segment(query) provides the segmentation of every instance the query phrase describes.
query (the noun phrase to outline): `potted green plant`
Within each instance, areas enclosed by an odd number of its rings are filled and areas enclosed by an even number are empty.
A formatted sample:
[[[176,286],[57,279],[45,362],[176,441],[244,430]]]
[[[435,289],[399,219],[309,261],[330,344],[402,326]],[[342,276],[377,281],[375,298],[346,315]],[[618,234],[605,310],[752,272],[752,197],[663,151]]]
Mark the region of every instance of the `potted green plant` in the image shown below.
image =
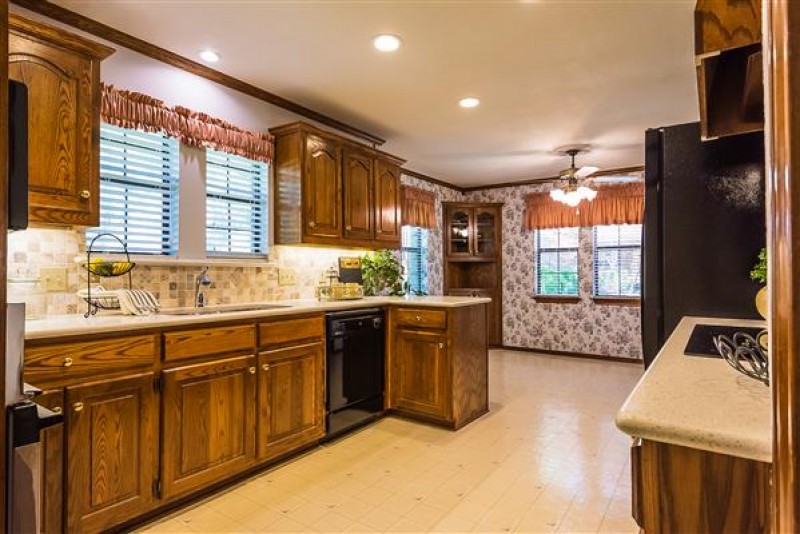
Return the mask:
[[[361,257],[361,266],[365,296],[404,296],[408,290],[403,280],[404,268],[397,258],[390,250],[382,250],[371,254],[367,254]]]
[[[768,304],[767,274],[767,253],[765,248],[762,248],[758,256],[758,260],[751,271],[750,274],[751,279],[764,286],[760,289],[756,295],[755,300],[756,307],[760,315],[767,320]]]

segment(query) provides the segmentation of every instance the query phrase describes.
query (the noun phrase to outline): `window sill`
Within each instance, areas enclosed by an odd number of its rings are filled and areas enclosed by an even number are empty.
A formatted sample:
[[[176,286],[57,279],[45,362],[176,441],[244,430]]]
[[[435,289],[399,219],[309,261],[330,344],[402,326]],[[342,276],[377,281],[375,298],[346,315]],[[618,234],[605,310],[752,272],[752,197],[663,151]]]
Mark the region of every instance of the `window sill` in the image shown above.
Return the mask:
[[[138,265],[153,266],[198,267],[202,267],[206,266],[213,267],[233,268],[242,267],[252,268],[259,267],[263,268],[277,266],[276,262],[271,262],[266,258],[223,258],[217,257],[207,258],[187,259],[174,257],[162,256],[137,255],[131,254],[130,260]],[[126,261],[126,256],[119,254],[106,254],[99,252],[92,254],[105,259],[112,260]],[[82,264],[86,262],[86,256],[75,256],[75,263]]]
[[[640,298],[634,297],[593,297],[592,299],[595,304],[600,305],[606,305],[623,306],[636,307],[640,306]]]
[[[555,295],[551,296],[543,295],[534,295],[534,299],[536,303],[542,303],[565,304],[576,304],[580,302],[580,297],[574,296],[563,296]]]

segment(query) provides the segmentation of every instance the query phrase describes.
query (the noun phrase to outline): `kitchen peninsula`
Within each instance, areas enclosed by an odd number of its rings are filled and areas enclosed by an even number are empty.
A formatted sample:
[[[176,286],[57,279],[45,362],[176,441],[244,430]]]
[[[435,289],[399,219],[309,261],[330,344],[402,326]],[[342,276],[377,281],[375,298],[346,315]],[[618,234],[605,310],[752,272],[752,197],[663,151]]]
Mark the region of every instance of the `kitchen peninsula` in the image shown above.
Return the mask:
[[[116,528],[192,498],[317,444],[325,433],[325,311],[380,307],[386,311],[386,412],[458,429],[488,411],[486,309],[489,299],[448,297],[374,298],[345,302],[283,301],[236,308],[187,309],[141,317],[102,315],[88,319],[75,315],[27,321],[24,380],[44,390],[41,403],[65,414],[66,431],[60,427],[43,433],[45,530],[94,531]]]

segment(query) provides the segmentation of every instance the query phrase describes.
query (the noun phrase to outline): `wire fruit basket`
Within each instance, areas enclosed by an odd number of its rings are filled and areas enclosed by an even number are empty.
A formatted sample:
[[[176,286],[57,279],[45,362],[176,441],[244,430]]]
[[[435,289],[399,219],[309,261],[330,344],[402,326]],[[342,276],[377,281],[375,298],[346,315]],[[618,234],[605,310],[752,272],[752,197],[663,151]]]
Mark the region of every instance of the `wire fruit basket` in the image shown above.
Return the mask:
[[[87,250],[87,261],[81,265],[91,275],[103,278],[109,278],[128,275],[128,289],[132,289],[132,277],[131,273],[136,264],[130,261],[130,256],[126,243],[117,236],[111,233],[101,233],[93,238]],[[86,292],[81,296],[87,304],[87,310],[83,317],[87,318],[96,314],[100,309],[109,310],[116,310],[120,309],[119,299],[113,293],[104,291],[100,294],[95,288],[95,295],[92,294],[91,276],[87,276],[87,285]],[[114,238],[122,247],[127,261],[110,261],[97,258],[93,259],[95,242],[102,237]]]

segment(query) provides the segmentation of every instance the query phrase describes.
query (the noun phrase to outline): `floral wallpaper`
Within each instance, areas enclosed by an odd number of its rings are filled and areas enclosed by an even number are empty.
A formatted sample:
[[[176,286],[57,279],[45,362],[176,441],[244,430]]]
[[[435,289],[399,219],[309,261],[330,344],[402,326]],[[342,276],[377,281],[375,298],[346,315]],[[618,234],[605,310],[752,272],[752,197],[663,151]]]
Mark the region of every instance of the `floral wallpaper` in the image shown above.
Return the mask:
[[[593,248],[591,227],[580,229],[579,252],[580,302],[573,304],[536,303],[534,299],[534,244],[533,233],[522,229],[526,194],[550,189],[549,185],[527,185],[523,186],[481,190],[468,193],[465,199],[476,202],[503,202],[503,313],[504,345],[516,347],[573,352],[586,354],[637,359],[641,359],[640,312],[638,307],[598,304],[592,300],[592,263]]]
[[[441,202],[452,201],[464,201],[464,196],[460,191],[435,184],[403,174],[401,178],[402,184],[433,192],[436,196],[436,228],[430,231],[428,243],[428,293],[434,295],[441,295],[443,291],[443,231],[442,224],[443,218]]]

